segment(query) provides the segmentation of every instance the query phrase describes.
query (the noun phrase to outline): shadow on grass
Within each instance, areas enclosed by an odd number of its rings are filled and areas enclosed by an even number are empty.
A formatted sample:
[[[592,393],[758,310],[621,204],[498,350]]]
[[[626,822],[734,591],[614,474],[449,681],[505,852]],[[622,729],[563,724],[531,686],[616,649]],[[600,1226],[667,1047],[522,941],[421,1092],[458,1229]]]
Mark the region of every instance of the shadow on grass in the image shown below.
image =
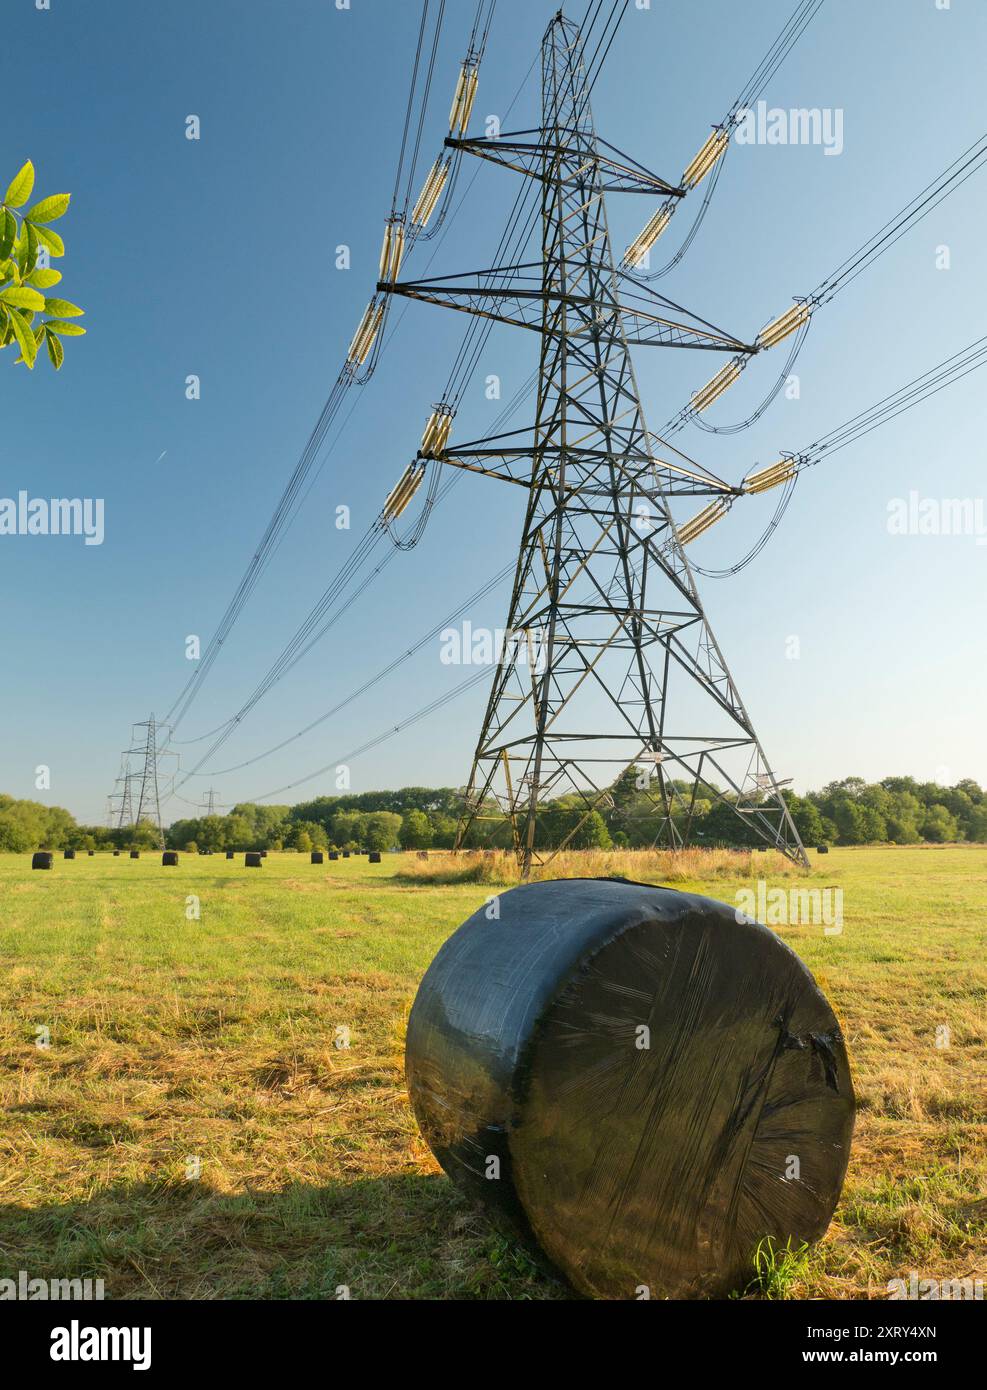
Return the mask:
[[[32,1207],[0,1205],[0,1277],[57,1278],[103,1279],[106,1298],[223,1299],[334,1299],[347,1296],[357,1299],[555,1299],[567,1296],[564,1288],[541,1272],[521,1250],[496,1232],[442,1176],[411,1174],[336,1182],[320,1187],[298,1183],[279,1191],[253,1189],[234,1194],[222,1193],[201,1180],[181,1183],[116,1185],[95,1191],[89,1200]]]

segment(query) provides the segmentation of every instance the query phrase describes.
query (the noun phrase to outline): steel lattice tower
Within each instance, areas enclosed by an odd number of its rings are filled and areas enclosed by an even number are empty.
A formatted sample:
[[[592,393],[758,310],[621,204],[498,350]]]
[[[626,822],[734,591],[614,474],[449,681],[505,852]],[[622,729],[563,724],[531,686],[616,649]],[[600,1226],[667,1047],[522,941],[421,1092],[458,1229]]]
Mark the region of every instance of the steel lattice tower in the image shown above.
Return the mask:
[[[152,712],[150,719],[138,724],[134,728],[147,730],[145,741],[131,752],[142,755],[144,759],[135,825],[139,826],[142,820],[150,821],[157,829],[159,840],[162,847],[164,842],[161,820],[158,778],[157,725]]]
[[[130,752],[124,752],[121,756],[120,772],[114,784],[121,790],[112,792],[108,799],[112,817],[116,822],[116,828],[120,829],[133,824],[132,787],[134,776],[130,766]],[[113,803],[119,801],[119,811],[113,810]]]
[[[538,856],[538,817],[547,800],[576,793],[584,813],[559,848],[564,848],[593,810],[608,808],[616,779],[633,768],[659,819],[657,843],[674,846],[688,841],[696,799],[723,799],[763,841],[806,865],[805,851],[709,624],[669,508],[673,496],[727,499],[737,491],[692,463],[687,468],[647,430],[630,351],[637,344],[743,355],[758,350],[665,299],[617,267],[606,217],[606,192],[685,195],[602,141],[594,130],[579,29],[558,13],[542,44],[543,128],[492,139],[449,139],[447,144],[504,165],[541,182],[542,261],[498,267],[465,276],[392,284],[378,288],[539,332],[541,338],[536,422],[532,428],[423,455],[525,486],[528,498],[501,662],[496,669],[472,768],[457,847],[478,817],[507,814],[524,875]]]

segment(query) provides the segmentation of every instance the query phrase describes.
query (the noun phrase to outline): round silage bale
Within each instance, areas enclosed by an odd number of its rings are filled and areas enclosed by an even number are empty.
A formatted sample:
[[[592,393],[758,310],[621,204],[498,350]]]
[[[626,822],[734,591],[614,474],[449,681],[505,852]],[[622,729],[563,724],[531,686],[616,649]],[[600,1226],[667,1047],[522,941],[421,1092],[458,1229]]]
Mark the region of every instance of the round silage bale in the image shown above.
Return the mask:
[[[32,870],[48,870],[52,869],[53,863],[53,854],[49,851],[35,851],[32,856]]]
[[[422,982],[409,1020],[406,1059],[409,1094],[423,1134],[451,1179],[583,1293],[608,1298],[721,1296],[748,1283],[758,1243],[812,1242],[825,1232],[838,1199],[848,1159],[854,1102],[843,1038],[832,1010],[798,957],[768,929],[739,916],[726,904],[661,888],[612,880],[561,880],[508,890],[471,917],[442,947]]]

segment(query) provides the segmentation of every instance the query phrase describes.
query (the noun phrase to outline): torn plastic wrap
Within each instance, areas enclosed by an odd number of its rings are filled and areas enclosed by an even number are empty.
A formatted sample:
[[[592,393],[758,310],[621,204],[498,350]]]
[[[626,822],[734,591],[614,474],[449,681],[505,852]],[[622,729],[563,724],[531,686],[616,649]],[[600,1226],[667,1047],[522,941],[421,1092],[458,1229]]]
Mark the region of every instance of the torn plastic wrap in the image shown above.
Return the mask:
[[[406,1060],[409,1094],[423,1134],[451,1179],[585,1295],[614,1298],[720,1296],[750,1281],[757,1244],[770,1237],[777,1248],[819,1238],[829,1224],[845,1176],[855,1105],[844,1043],[832,1010],[799,958],[766,927],[738,918],[732,907],[703,897],[615,880],[558,880],[511,889],[477,912],[443,945],[422,982],[409,1020]]]

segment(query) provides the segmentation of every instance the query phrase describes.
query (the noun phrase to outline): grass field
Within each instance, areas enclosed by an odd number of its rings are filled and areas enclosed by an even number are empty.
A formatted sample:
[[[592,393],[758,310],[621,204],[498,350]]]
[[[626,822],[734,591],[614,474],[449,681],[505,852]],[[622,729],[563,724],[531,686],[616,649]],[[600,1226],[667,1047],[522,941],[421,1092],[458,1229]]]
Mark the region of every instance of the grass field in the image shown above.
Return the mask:
[[[0,1276],[103,1278],[108,1298],[332,1297],[345,1284],[356,1298],[563,1298],[569,1295],[490,1228],[451,1188],[418,1135],[403,1086],[403,1033],[416,985],[441,942],[486,898],[488,886],[423,877],[413,855],[310,865],[307,855],[271,854],[259,872],[219,857],[183,857],[174,870],[146,851],[140,860],[84,857],[32,874],[29,856],[0,855]],[[754,1285],[747,1296],[882,1298],[891,1277],[987,1278],[987,1048],[987,847],[841,849],[814,861],[809,887],[843,887],[843,934],[826,936],[819,925],[775,928],[812,969],[844,1025],[860,1109],[847,1182],[834,1223],[820,1246]],[[761,873],[756,860],[676,885],[729,901]],[[662,866],[653,858],[636,876],[661,882]],[[188,894],[200,902],[200,920],[186,918]],[[935,1045],[944,1026],[950,1045]]]

